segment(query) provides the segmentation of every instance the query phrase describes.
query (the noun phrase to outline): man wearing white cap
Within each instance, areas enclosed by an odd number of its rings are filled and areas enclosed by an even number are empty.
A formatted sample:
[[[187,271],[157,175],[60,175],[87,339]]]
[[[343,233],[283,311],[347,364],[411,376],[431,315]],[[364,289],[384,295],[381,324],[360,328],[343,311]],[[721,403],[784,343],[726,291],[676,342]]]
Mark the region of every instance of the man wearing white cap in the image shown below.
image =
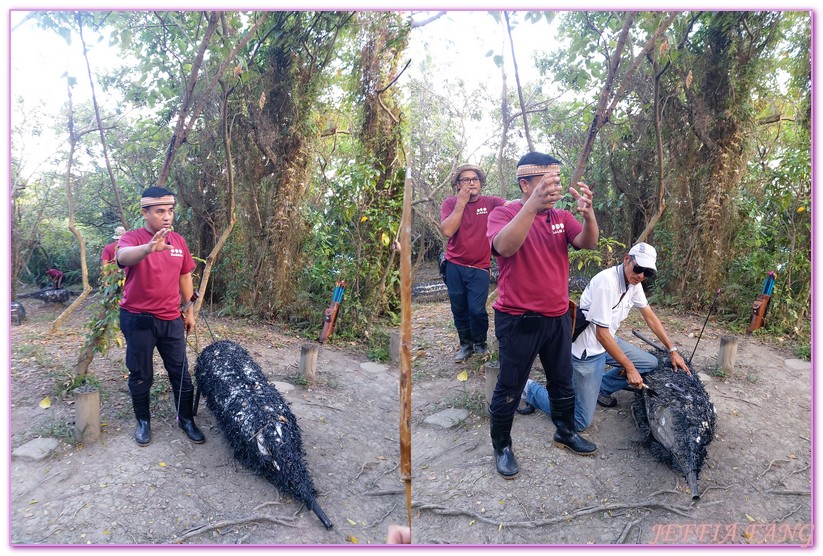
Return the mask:
[[[633,307],[637,307],[647,324],[670,353],[673,367],[689,372],[687,365],[668,336],[661,322],[649,305],[641,283],[656,273],[656,250],[648,243],[638,243],[631,248],[620,264],[602,271],[593,277],[581,296],[579,305],[583,311],[589,324],[572,343],[572,358],[575,395],[575,426],[578,431],[586,429],[592,422],[596,406],[613,407],[618,403],[610,394],[629,387],[641,388],[643,383],[642,375],[654,370],[658,364],[657,357],[615,336],[616,332]],[[545,387],[531,380],[526,385],[523,397],[527,403],[548,413],[551,409]],[[606,374],[605,365],[609,365],[613,368]]]
[[[108,244],[103,249],[101,257],[102,264],[111,263],[116,263],[115,257],[120,238],[127,232],[123,226],[118,226],[115,230],[112,239],[116,240]]]

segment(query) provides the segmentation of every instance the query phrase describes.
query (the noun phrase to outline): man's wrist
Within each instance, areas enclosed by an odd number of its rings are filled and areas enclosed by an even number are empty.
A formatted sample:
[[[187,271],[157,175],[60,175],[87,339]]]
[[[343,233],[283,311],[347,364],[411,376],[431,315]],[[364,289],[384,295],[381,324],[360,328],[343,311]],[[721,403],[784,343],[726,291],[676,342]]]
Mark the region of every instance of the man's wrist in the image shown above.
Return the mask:
[[[669,353],[678,352],[678,350],[677,346],[672,346],[672,347],[668,349]]]
[[[145,254],[147,255],[151,253],[151,243],[147,243],[145,246]]]

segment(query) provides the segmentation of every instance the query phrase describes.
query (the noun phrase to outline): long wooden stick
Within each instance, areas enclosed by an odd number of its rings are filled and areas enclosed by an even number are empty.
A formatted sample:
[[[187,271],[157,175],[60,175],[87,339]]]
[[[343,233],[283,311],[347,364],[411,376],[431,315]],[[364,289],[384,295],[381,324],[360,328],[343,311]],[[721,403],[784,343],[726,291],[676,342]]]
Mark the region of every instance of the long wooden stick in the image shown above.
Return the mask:
[[[402,215],[400,226],[400,277],[401,317],[400,378],[399,382],[400,390],[400,433],[401,477],[405,483],[408,520],[410,529],[412,520],[411,495],[411,397],[412,393],[411,382],[411,234],[412,220],[411,215],[412,209],[411,205],[412,185],[410,165],[409,161],[406,172]]]

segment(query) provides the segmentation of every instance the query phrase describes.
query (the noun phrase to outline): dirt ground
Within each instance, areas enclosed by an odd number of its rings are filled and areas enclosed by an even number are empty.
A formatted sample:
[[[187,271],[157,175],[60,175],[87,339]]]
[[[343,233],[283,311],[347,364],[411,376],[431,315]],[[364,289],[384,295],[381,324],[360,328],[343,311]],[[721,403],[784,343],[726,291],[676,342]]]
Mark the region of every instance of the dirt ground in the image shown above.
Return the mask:
[[[175,425],[167,378],[162,370],[156,373],[152,444],[141,449],[132,439],[134,422],[125,379],[124,348],[116,348],[91,366],[101,383],[102,439],[86,446],[70,440],[74,417],[73,397],[56,395],[75,360],[87,311],[78,312],[64,330],[52,336],[47,330],[62,308],[29,299],[25,324],[11,327],[11,450],[41,436],[59,439],[58,448],[44,461],[10,460],[10,541],[15,545],[286,544],[290,545],[383,544],[389,523],[406,523],[405,497],[399,471],[397,365],[373,366],[352,345],[325,345],[319,353],[317,382],[311,387],[297,381],[300,346],[309,341],[259,323],[206,316],[214,336],[241,342],[273,381],[294,385],[281,390],[297,416],[319,502],[335,526],[328,532],[312,512],[236,463],[202,400],[196,420],[208,439],[204,445],[192,445]],[[740,336],[736,369],[724,379],[713,375],[720,337],[730,333],[709,321],[694,359],[717,410],[717,434],[700,477],[701,500],[692,502],[683,478],[658,462],[641,445],[630,411],[631,392],[618,392],[618,408],[598,408],[589,438],[599,445],[597,456],[587,459],[551,446],[553,427],[545,414],[516,415],[512,438],[521,469],[515,480],[504,480],[495,472],[485,409],[485,370],[475,357],[462,365],[450,363],[457,346],[447,301],[413,304],[413,543],[426,545],[809,544],[811,537],[811,371],[808,363],[797,361],[789,349],[759,336]],[[689,355],[706,316],[658,311],[673,340]],[[447,430],[424,423],[425,418],[447,408],[467,409],[468,418]],[[641,321],[627,322],[620,333],[629,340],[633,326],[651,336]],[[212,340],[201,318],[198,339],[201,349]],[[38,404],[49,395],[52,405],[45,410]],[[541,381],[542,371],[537,366],[531,376]],[[455,378],[466,369],[468,381]]]
[[[91,369],[101,382],[102,439],[88,445],[72,443],[70,436],[75,417],[72,396],[56,396],[75,361],[88,311],[77,312],[63,331],[50,337],[47,329],[64,307],[26,299],[27,322],[11,328],[11,449],[38,437],[58,438],[60,444],[50,457],[38,462],[12,457],[10,464],[10,540],[13,545],[156,544],[384,544],[389,523],[407,523],[405,493],[399,470],[398,368],[394,365],[361,367],[367,358],[353,350],[325,344],[318,356],[316,383],[310,387],[297,380],[301,346],[309,340],[278,332],[273,326],[209,317],[207,323],[217,338],[241,342],[273,382],[293,384],[293,390],[281,389],[300,425],[308,466],[318,493],[319,504],[335,526],[327,531],[313,512],[236,463],[203,399],[195,420],[208,438],[204,444],[194,446],[176,425],[169,383],[158,357],[155,361],[155,398],[152,403],[152,443],[139,448],[133,440],[134,420],[125,377],[124,348],[113,349],[106,358],[96,357]],[[212,340],[202,318],[198,321],[200,350]],[[48,410],[38,406],[47,395],[52,401]],[[188,360],[192,366],[197,353],[191,348]]]
[[[774,341],[760,336],[740,335],[735,370],[722,378],[715,373],[721,335],[734,335],[709,320],[693,360],[717,411],[717,431],[699,480],[701,499],[693,503],[683,476],[660,464],[643,445],[631,414],[632,393],[624,390],[615,394],[620,404],[614,408],[597,408],[594,425],[584,434],[598,445],[598,455],[582,457],[552,446],[554,427],[546,414],[516,415],[511,436],[521,472],[514,480],[504,480],[495,470],[486,411],[484,363],[474,358],[460,365],[450,362],[458,346],[447,301],[414,305],[413,444],[413,539],[422,544],[697,545],[720,544],[807,545],[813,542],[811,500],[811,366]],[[657,309],[670,337],[687,357],[691,354],[706,317]],[[447,408],[468,409],[468,418],[448,429],[423,423],[425,418]],[[634,329],[655,340],[636,310],[619,330],[621,337],[648,348],[630,332]],[[530,377],[546,383],[538,361]],[[469,378],[463,383],[456,378],[465,369]]]

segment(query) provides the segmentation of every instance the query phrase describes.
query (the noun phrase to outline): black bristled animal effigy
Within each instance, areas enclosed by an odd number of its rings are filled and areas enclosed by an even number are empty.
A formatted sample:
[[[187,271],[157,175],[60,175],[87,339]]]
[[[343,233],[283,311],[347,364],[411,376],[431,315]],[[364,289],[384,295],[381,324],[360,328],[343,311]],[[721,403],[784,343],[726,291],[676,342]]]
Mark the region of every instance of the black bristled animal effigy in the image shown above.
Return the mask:
[[[38,299],[46,303],[64,303],[68,301],[71,295],[68,289],[61,288],[59,289],[45,289],[17,296],[20,298],[31,298]]]
[[[683,474],[689,486],[693,501],[700,498],[697,481],[707,454],[706,448],[714,438],[716,423],[716,411],[703,385],[693,368],[690,376],[684,372],[674,370],[668,353],[655,350],[654,354],[658,357],[658,367],[652,372],[644,375],[644,380],[651,390],[645,389],[641,392],[636,392],[632,407],[635,422],[642,435],[642,441],[650,450],[654,457],[677,472]]]
[[[276,388],[268,382],[262,370],[245,349],[235,342],[221,340],[210,345],[203,350],[196,362],[196,380],[208,408],[214,416],[236,458],[244,465],[274,484],[280,491],[302,501],[313,510],[327,529],[334,527],[316,501],[316,491],[304,459],[301,435],[297,421],[288,404]]]

